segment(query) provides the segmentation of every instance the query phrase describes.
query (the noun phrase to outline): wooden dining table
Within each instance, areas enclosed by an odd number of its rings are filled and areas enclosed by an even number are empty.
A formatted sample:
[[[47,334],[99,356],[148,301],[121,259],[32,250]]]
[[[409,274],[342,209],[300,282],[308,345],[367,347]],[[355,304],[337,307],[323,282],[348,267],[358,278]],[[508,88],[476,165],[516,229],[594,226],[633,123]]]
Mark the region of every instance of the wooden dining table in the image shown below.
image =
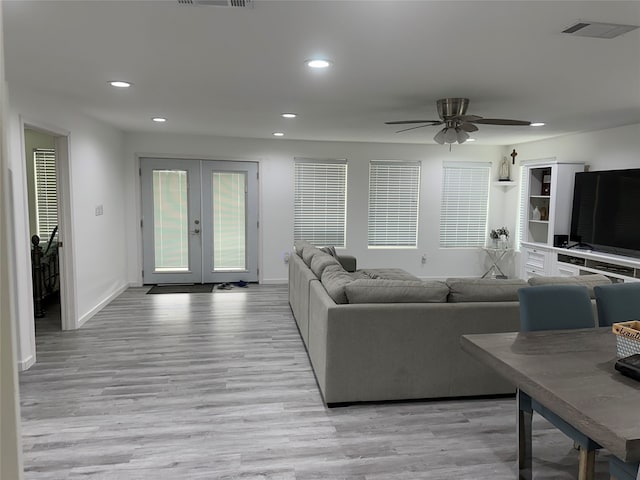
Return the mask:
[[[622,375],[614,368],[616,360],[616,337],[610,327],[583,329],[465,335],[461,337],[461,347],[480,361],[488,365],[524,392],[557,415],[622,461],[631,463],[640,461],[640,382]],[[530,478],[531,472],[523,471],[522,460],[531,456],[531,430],[518,424],[519,438],[518,453],[520,478]],[[522,416],[518,414],[518,423],[522,421]],[[522,439],[522,432],[526,432],[526,437]]]

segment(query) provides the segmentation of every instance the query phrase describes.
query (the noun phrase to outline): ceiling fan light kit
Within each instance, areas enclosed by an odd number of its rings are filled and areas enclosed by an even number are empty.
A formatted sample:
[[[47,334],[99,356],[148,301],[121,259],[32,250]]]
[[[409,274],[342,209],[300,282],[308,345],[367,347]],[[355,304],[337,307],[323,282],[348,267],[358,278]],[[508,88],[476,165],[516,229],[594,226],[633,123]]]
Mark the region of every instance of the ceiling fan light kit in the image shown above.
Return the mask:
[[[411,127],[397,131],[397,133],[418,128],[439,125],[446,125],[434,137],[434,141],[440,144],[450,144],[457,143],[461,144],[469,139],[469,132],[474,132],[479,130],[476,124],[511,126],[530,126],[531,122],[527,121],[492,118],[485,118],[475,115],[466,115],[469,102],[469,98],[445,98],[437,100],[437,109],[440,120],[410,120],[386,122],[384,123],[393,125],[408,124],[422,124],[415,127]]]

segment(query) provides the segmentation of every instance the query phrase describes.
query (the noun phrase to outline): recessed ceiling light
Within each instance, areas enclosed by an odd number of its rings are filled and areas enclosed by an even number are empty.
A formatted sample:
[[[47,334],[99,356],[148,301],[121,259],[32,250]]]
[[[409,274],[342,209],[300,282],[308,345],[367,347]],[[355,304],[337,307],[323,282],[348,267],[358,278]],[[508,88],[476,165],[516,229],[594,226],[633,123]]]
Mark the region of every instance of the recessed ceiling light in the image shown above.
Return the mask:
[[[163,123],[167,121],[167,119],[162,117],[154,117],[153,116],[152,121],[159,123]]]
[[[274,131],[273,136],[279,137],[283,137],[284,135],[284,133],[282,132],[275,132]]]
[[[533,122],[535,123],[531,123],[530,126],[534,127],[543,126],[546,124],[543,122]]]
[[[465,143],[470,142],[474,142],[477,140],[473,138],[468,138],[465,142]]]
[[[292,119],[297,117],[297,114],[293,113],[283,113],[280,115],[284,118]]]
[[[110,82],[109,82],[111,86],[119,88],[127,88],[131,86],[132,85],[130,82],[122,81],[112,81]]]
[[[317,69],[321,69],[329,67],[331,64],[331,62],[325,59],[311,59],[306,61],[306,65],[311,68]]]

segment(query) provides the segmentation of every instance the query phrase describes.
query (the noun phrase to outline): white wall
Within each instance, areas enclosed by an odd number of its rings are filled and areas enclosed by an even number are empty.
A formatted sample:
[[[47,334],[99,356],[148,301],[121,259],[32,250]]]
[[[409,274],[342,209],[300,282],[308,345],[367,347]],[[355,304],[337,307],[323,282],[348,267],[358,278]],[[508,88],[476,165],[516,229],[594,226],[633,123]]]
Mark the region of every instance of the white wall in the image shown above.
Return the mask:
[[[179,158],[210,158],[224,160],[260,160],[262,264],[261,271],[262,281],[266,283],[287,282],[287,267],[283,260],[284,253],[290,251],[293,243],[294,157],[319,158],[346,158],[348,162],[347,253],[356,255],[359,266],[399,267],[422,277],[477,276],[485,271],[485,257],[476,249],[439,249],[439,214],[443,160],[452,160],[494,162],[495,166],[494,178],[497,178],[497,166],[502,159],[503,147],[454,146],[450,153],[448,147],[436,145],[379,144],[248,139],[198,136],[139,133],[126,134],[125,151],[127,162],[127,204],[137,206],[127,212],[129,281],[133,284],[141,283],[140,218],[140,200],[137,156],[158,155]],[[374,159],[422,160],[422,173],[419,242],[418,249],[402,250],[367,250],[368,162]],[[491,203],[495,206],[490,216],[489,225],[493,228],[509,222],[502,217],[502,199],[505,194],[502,188],[492,187]],[[425,253],[428,262],[422,266],[420,259]]]
[[[20,85],[10,85],[9,137],[8,142],[12,189],[13,228],[16,268],[14,275],[18,293],[17,298],[19,325],[19,361],[24,368],[34,361],[33,309],[31,295],[31,283],[26,169],[22,122],[55,132],[69,132],[69,168],[71,184],[71,225],[73,232],[71,238],[65,238],[65,253],[73,251],[73,258],[76,294],[73,309],[76,318],[72,319],[71,325],[80,325],[94,314],[99,308],[126,288],[125,206],[124,199],[125,172],[123,155],[123,133],[76,111],[68,104],[49,96],[22,89]],[[95,217],[95,206],[104,205],[104,215]]]
[[[4,71],[4,60],[2,22],[2,0],[0,0],[0,419],[0,478],[19,480],[23,479],[20,423],[20,414],[18,378],[16,364],[15,311],[12,304],[14,286],[11,281],[11,270],[12,260],[10,252],[10,235],[8,181],[7,142],[6,119],[8,114],[7,103],[7,92]]]
[[[634,168],[640,168],[640,124],[635,124],[595,132],[583,133],[535,142],[526,143],[514,146],[518,152],[517,161],[541,158],[556,157],[559,161],[576,162],[585,162],[593,170],[600,170]]]

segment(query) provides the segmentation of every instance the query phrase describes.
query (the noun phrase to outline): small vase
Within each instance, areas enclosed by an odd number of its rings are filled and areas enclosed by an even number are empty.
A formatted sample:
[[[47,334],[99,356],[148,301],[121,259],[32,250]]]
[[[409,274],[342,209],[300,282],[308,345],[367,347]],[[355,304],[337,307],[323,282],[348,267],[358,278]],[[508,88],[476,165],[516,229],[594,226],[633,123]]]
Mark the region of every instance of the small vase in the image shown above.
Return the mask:
[[[541,220],[541,215],[540,211],[537,206],[535,207],[534,208],[532,214],[532,220],[538,221]]]

